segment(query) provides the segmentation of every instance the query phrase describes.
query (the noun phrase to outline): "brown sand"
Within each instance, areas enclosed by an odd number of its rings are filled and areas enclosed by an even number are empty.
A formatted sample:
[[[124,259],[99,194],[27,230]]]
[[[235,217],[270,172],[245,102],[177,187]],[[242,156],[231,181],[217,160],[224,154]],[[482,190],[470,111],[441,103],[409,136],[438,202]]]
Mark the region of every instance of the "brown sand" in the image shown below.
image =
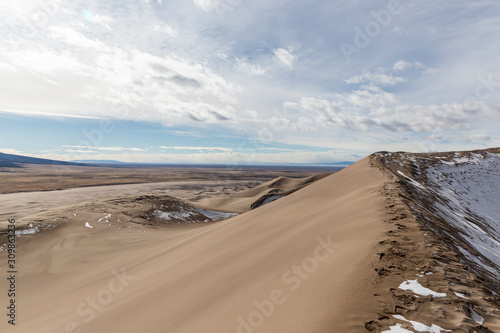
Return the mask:
[[[226,195],[233,193],[237,193],[254,186],[259,183],[254,181],[200,181],[198,182],[188,181],[182,182],[175,182],[98,186],[68,189],[59,191],[44,191],[16,193],[12,193],[0,195],[0,230],[4,230],[8,219],[14,219],[18,220],[31,215],[39,213],[47,212],[54,209],[58,209],[93,200],[99,200],[116,197],[128,197],[144,195],[168,195],[187,200],[195,201],[218,194],[226,193]]]
[[[239,332],[254,332],[357,332],[376,310],[377,303],[371,296],[370,284],[373,274],[370,263],[375,258],[372,248],[382,237],[386,227],[381,222],[381,203],[383,198],[377,190],[386,180],[380,171],[368,166],[368,159],[340,172],[315,183],[278,201],[226,221],[195,228],[157,228],[135,225],[130,228],[112,220],[112,226],[99,224],[94,221],[105,212],[74,211],[76,217],[68,213],[68,222],[55,229],[41,232],[34,237],[24,236],[19,239],[19,305],[18,324],[14,330],[1,323],[2,331],[43,332],[63,332],[75,325],[83,332]],[[132,277],[122,289],[114,284],[114,270]],[[88,304],[94,296],[100,301],[93,311]],[[91,221],[94,229],[84,227],[85,221]],[[109,282],[116,294],[110,293]],[[6,270],[2,261],[0,269]],[[264,304],[261,310],[256,304]]]
[[[179,226],[150,224],[139,214],[146,209],[133,199],[96,201],[53,212],[51,218],[58,219],[58,227],[18,238],[18,314],[16,328],[8,326],[5,319],[0,324],[1,332],[208,332],[212,333],[237,332],[381,332],[398,323],[392,316],[398,314],[427,325],[435,324],[455,332],[500,332],[498,301],[458,262],[456,254],[422,228],[412,216],[396,178],[371,156],[347,168],[267,205],[218,223]],[[397,286],[423,272],[433,272],[418,279],[421,284],[437,292],[446,293],[447,298],[419,297]],[[271,182],[254,190],[244,191],[240,196],[247,203],[270,188]],[[481,327],[471,319],[471,306],[487,321]],[[220,204],[233,204],[238,195],[224,196]],[[6,259],[0,262],[0,271],[6,271]],[[467,300],[454,295],[454,291],[466,294]],[[7,290],[6,280],[1,280],[0,290]],[[87,221],[93,228],[84,227]],[[412,330],[409,324],[402,326]]]
[[[242,213],[258,207],[264,204],[266,199],[271,199],[277,196],[282,197],[290,194],[304,187],[329,175],[326,173],[316,175],[302,178],[293,179],[286,177],[280,177],[250,189],[238,192],[234,194],[206,198],[197,202],[197,205],[205,208],[225,211],[230,212]]]

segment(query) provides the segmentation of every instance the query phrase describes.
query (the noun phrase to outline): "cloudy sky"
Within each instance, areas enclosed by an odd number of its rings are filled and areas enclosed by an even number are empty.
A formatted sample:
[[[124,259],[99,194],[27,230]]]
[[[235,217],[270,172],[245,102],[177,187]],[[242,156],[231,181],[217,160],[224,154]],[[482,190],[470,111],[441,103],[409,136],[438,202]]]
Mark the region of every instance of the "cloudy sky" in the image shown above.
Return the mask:
[[[471,149],[500,146],[500,3],[496,0],[458,1],[262,0],[77,0],[21,1],[8,0],[0,2],[0,152],[67,160],[100,159],[134,162],[192,163],[327,163],[356,160],[378,150],[425,151]]]

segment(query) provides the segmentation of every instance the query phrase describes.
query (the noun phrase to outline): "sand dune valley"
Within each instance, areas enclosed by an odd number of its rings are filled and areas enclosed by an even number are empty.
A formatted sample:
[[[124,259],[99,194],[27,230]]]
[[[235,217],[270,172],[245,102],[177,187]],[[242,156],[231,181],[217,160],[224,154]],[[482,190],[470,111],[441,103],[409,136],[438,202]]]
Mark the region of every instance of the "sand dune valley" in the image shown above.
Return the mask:
[[[374,153],[343,169],[247,170],[223,178],[224,170],[193,169],[178,179],[151,168],[146,179],[137,178],[106,181],[106,167],[60,166],[69,170],[59,186],[56,179],[51,180],[50,167],[19,164],[2,168],[0,174],[3,179],[0,198],[0,255],[2,318],[0,332],[68,333],[73,332],[268,333],[387,332],[500,332],[500,148],[473,151],[440,153]],[[6,186],[24,177],[32,179],[16,189]]]

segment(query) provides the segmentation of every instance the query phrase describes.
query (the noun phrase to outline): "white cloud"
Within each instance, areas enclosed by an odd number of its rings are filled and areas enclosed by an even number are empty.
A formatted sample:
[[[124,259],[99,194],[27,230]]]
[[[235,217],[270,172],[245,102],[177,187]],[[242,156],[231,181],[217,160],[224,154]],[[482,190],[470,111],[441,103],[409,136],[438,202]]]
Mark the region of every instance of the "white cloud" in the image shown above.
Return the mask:
[[[462,141],[469,142],[481,142],[490,141],[491,139],[492,138],[488,135],[484,134],[469,134],[471,135],[466,135],[461,138]]]
[[[291,53],[291,51],[281,48],[277,49],[274,49],[273,51],[277,59],[281,65],[289,69],[292,69],[294,65],[295,60],[295,56]]]
[[[102,117],[96,116],[78,115],[61,112],[49,112],[41,111],[25,110],[21,110],[17,109],[15,110],[1,109],[0,113],[5,113],[18,114],[27,116],[42,117],[50,117],[54,118],[61,117],[65,118],[86,119],[102,119]]]
[[[401,60],[397,62],[393,65],[393,70],[396,71],[403,71],[405,70],[413,67],[413,63],[408,62],[403,60]]]
[[[2,109],[15,110],[29,110],[35,102],[38,108],[44,109],[31,111],[48,115],[97,116],[139,121],[152,121],[170,125],[187,119],[206,122],[217,122],[231,118],[237,101],[236,94],[240,88],[228,82],[222,77],[216,74],[202,63],[177,57],[159,56],[133,49],[129,50],[115,47],[111,47],[99,41],[90,39],[72,29],[54,26],[50,29],[53,38],[70,46],[77,47],[73,51],[59,52],[34,43],[12,47],[9,52],[0,52],[0,63],[4,58],[10,66],[4,69],[19,78],[19,71],[51,83],[53,89],[46,86],[33,88],[27,83],[23,88],[25,94],[33,97],[29,100],[10,99],[9,95],[18,95],[8,91],[14,87],[5,86]],[[64,110],[59,106],[65,97],[70,99],[71,107],[66,106]],[[44,98],[45,104],[40,106],[36,98]],[[118,104],[122,106],[119,113],[115,110]],[[78,82],[82,85],[76,88],[73,82]]]
[[[7,60],[13,66],[15,66],[17,72],[23,69],[31,73],[40,74],[52,74],[58,71],[63,71],[67,73],[74,73],[80,75],[86,75],[90,67],[86,66],[75,57],[67,52],[59,52],[55,50],[51,50],[44,46],[33,44],[18,44],[11,40],[4,41],[5,49],[0,50],[0,56]],[[82,40],[72,42],[81,43],[86,43]]]
[[[131,147],[112,147],[90,146],[77,146],[67,145],[63,145],[60,147],[67,148],[76,148],[77,150],[72,149],[66,150],[64,151],[71,152],[83,152],[88,153],[98,151],[103,151],[124,152],[136,152],[143,151],[145,150],[141,148]]]
[[[131,151],[129,152],[136,151],[144,151],[144,149],[132,147],[133,148],[117,147],[94,147],[92,148],[97,150],[104,151],[116,151],[120,152],[125,151]]]
[[[217,4],[219,0],[193,0],[194,4],[198,6],[200,8],[207,12],[214,8]]]
[[[219,152],[233,152],[234,150],[229,148],[221,147],[178,147],[172,146],[174,147],[164,146],[159,147],[162,149],[171,150],[191,150],[200,151]]]
[[[408,62],[404,60],[399,60],[390,68],[379,67],[374,71],[366,71],[362,74],[353,76],[349,78],[344,80],[347,84],[364,84],[382,86],[392,86],[396,85],[400,83],[407,82],[407,79],[401,76],[398,76],[394,73],[403,72],[411,68],[420,69],[424,69],[426,74],[430,74],[432,70],[424,65],[423,63],[418,61],[414,62]]]
[[[375,89],[361,89],[349,93],[337,94],[332,94],[329,99],[303,98],[298,102],[288,102],[283,105],[287,108],[291,108],[313,117],[315,126],[319,128],[338,128],[355,131],[374,131],[381,130],[391,132],[417,132],[450,131],[466,131],[475,127],[476,121],[488,118],[491,107],[481,102],[478,109],[474,111],[467,109],[465,105],[460,103],[452,103],[436,105],[422,105],[405,103],[392,93],[387,92],[381,89]],[[500,110],[497,107],[497,115]]]
[[[17,72],[17,67],[11,64],[7,63],[0,63],[0,71],[4,71]]]
[[[419,69],[425,69],[427,68],[423,63],[418,61],[414,62],[409,62],[402,60],[398,61],[393,65],[393,66],[392,70],[396,72],[400,71],[404,71],[408,69],[414,68]]]
[[[378,85],[386,86],[390,86],[407,81],[403,77],[393,76],[391,74],[387,74],[382,70],[374,73],[369,72],[359,75],[354,76],[348,79],[344,80],[347,84],[353,84],[372,83]]]
[[[165,23],[160,23],[162,24],[156,24],[154,27],[155,30],[160,33],[163,33],[171,37],[177,38],[178,36],[178,32],[173,28],[169,25]]]
[[[111,25],[115,23],[115,21],[112,17],[104,15],[97,14],[93,16],[93,22],[101,25],[107,28],[107,30],[111,31],[112,29]]]
[[[53,38],[69,45],[73,45],[79,47],[87,49],[94,49],[100,51],[108,52],[112,50],[104,43],[97,40],[93,40],[88,38],[82,34],[68,27],[54,26],[49,28],[53,35]]]
[[[241,59],[237,58],[236,61],[236,65],[238,70],[249,75],[256,76],[261,76],[266,74],[266,69],[261,67],[259,64],[253,64],[249,62],[245,59]]]
[[[23,152],[19,151],[15,149],[4,148],[0,148],[0,152],[6,154],[23,155]]]
[[[70,149],[66,149],[65,152],[72,153],[82,154],[97,153],[97,151],[89,150],[84,150]]]

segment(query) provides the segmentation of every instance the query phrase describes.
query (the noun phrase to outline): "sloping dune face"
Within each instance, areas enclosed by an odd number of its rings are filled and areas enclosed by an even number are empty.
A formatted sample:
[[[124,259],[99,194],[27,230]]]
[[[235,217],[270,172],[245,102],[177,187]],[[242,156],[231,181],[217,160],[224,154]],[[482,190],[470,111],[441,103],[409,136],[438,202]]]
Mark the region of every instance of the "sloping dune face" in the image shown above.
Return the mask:
[[[280,177],[260,185],[254,188],[231,195],[214,198],[210,198],[196,202],[196,204],[209,208],[222,210],[230,212],[241,213],[260,207],[282,198],[311,184],[329,175],[328,173],[324,173],[308,177],[295,179],[284,177]]]
[[[415,214],[424,222],[425,226],[441,236],[448,245],[461,254],[470,269],[496,290],[500,287],[500,228],[500,149],[479,150],[481,151],[425,154],[391,153],[378,153],[377,157],[398,177],[412,199],[409,203]]]
[[[274,202],[221,222],[200,227],[159,227],[134,224],[133,228],[126,228],[124,218],[118,221],[108,214],[106,224],[93,222],[99,216],[97,210],[69,211],[68,222],[58,228],[19,238],[19,270],[22,274],[18,324],[5,332],[142,332],[209,333],[298,332],[362,332],[364,323],[377,313],[378,306],[370,286],[373,280],[372,262],[379,259],[372,247],[383,239],[387,226],[382,222],[384,196],[379,192],[387,177],[377,168],[370,167],[367,158],[345,169]]]

